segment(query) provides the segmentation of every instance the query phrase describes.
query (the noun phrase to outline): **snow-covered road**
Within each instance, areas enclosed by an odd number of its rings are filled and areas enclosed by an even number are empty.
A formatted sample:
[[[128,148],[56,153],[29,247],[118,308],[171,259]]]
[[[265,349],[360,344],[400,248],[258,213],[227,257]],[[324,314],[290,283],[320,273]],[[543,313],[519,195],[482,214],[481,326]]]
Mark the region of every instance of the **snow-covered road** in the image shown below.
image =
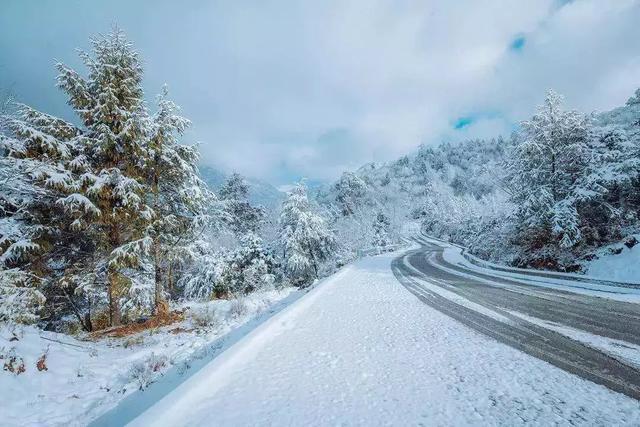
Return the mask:
[[[424,304],[397,281],[391,270],[391,262],[397,253],[360,260],[326,280],[297,302],[269,320],[190,378],[133,421],[132,425],[146,426],[211,425],[461,425],[640,425],[640,402],[569,373],[478,333]]]
[[[581,281],[544,277],[538,272],[533,276],[525,270],[518,270],[517,273],[484,269],[465,262],[458,248],[423,238],[421,248],[410,251],[395,260],[392,267],[397,278],[422,301],[473,329],[561,368],[640,400],[640,306],[637,302],[640,295],[640,287],[633,285],[616,286],[593,283],[584,275]]]

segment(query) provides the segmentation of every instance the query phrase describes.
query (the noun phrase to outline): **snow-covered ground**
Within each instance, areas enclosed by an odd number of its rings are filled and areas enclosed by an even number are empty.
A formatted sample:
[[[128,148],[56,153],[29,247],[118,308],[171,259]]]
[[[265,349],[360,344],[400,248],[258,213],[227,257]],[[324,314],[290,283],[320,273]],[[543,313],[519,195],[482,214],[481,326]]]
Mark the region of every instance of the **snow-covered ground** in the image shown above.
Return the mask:
[[[598,258],[585,263],[586,273],[592,276],[601,277],[607,277],[611,280],[616,280],[640,283],[640,243],[628,249],[624,244],[617,244],[601,248],[596,254]],[[640,235],[635,235],[635,239],[640,240]],[[616,254],[617,250],[621,252]]]
[[[397,282],[390,270],[391,253],[356,262],[325,281],[296,303],[271,318],[179,386],[131,423],[138,426],[215,425],[416,425],[640,425],[640,402],[584,380],[470,330],[422,303]]]
[[[229,301],[221,300],[199,304],[191,304],[185,311],[185,321],[123,338],[108,338],[95,341],[75,339],[67,335],[41,331],[34,327],[5,327],[0,330],[0,363],[5,364],[15,355],[13,366],[19,366],[23,361],[25,371],[17,375],[8,371],[0,372],[0,426],[68,426],[83,425],[127,398],[142,387],[146,389],[152,381],[163,380],[165,375],[188,376],[189,366],[201,360],[213,357],[230,331],[257,320],[276,304],[298,297],[289,289],[259,292],[242,299]],[[46,370],[37,370],[37,360],[46,353]]]

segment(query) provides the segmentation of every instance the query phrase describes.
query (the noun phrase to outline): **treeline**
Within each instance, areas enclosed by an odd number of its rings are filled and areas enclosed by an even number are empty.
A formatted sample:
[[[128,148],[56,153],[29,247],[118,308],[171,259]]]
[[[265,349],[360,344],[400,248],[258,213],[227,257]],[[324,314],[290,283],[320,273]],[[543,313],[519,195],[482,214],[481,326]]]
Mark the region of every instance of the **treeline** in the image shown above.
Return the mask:
[[[57,64],[57,86],[66,94],[68,105],[75,111],[78,123],[71,123],[22,104],[12,104],[0,122],[0,322],[37,322],[43,327],[56,329],[73,319],[86,331],[121,325],[150,315],[163,316],[170,312],[172,303],[192,298],[205,299],[245,295],[256,290],[285,285],[306,286],[334,265],[330,262],[337,246],[330,228],[307,198],[305,186],[299,184],[284,201],[280,218],[265,218],[265,209],[248,203],[246,182],[238,175],[232,175],[216,196],[198,176],[198,148],[178,142],[190,123],[181,114],[164,87],[151,111],[146,104],[142,87],[143,72],[139,55],[121,31],[91,39],[92,51],[80,53],[87,70],[86,76],[63,64]],[[276,229],[264,234],[265,223]]]
[[[504,186],[514,207],[510,220],[514,231],[505,239],[519,250],[516,263],[556,269],[578,269],[574,258],[585,254],[591,249],[621,239],[639,230],[640,196],[640,89],[615,115],[623,111],[628,112],[628,120],[618,121],[606,114],[599,116],[563,109],[561,96],[551,91],[547,95],[544,103],[530,120],[523,122],[504,161]]]
[[[381,211],[390,219],[390,229],[397,230],[413,220],[426,232],[470,247],[476,254],[492,260],[522,266],[573,271],[578,270],[596,248],[622,240],[634,245],[633,234],[640,231],[640,89],[621,107],[606,113],[588,114],[563,108],[562,97],[550,91],[534,116],[520,125],[520,129],[508,139],[472,140],[456,144],[444,143],[436,147],[421,147],[416,153],[388,164],[368,164],[353,173],[346,173],[333,186],[321,192],[320,199],[338,208],[342,217],[374,218]]]

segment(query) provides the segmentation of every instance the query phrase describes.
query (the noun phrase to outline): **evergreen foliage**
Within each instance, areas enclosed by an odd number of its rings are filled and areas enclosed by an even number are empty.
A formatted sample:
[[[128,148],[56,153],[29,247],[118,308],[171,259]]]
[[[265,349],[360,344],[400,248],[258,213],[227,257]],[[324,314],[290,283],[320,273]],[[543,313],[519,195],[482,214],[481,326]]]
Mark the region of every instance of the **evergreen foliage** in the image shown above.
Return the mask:
[[[336,242],[333,234],[322,217],[313,211],[307,195],[307,190],[303,183],[299,183],[289,192],[283,204],[280,219],[280,244],[283,249],[284,266],[286,274],[293,283],[299,286],[305,286],[318,277],[321,264],[332,256],[336,248]]]
[[[158,99],[157,113],[149,115],[144,101],[141,60],[122,32],[117,31],[91,40],[92,51],[79,54],[88,71],[86,77],[62,64],[58,64],[58,87],[67,95],[68,103],[78,115],[79,127],[21,104],[12,115],[3,115],[0,143],[0,176],[6,183],[0,193],[0,269],[1,315],[3,319],[17,318],[53,322],[69,311],[76,316],[85,329],[92,330],[92,315],[107,310],[110,326],[133,319],[142,314],[167,310],[165,283],[170,275],[165,272],[184,252],[197,227],[207,221],[206,209],[213,196],[198,177],[197,166],[198,156],[196,148],[180,145],[177,140],[189,123],[177,114],[178,108],[169,100],[165,88]]]

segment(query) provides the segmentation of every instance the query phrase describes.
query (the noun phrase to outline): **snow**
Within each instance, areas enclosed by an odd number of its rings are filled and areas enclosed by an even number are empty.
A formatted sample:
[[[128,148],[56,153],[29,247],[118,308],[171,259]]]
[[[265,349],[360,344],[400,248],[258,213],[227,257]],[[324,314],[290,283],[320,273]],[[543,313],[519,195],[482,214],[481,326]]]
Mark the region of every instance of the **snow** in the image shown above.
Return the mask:
[[[553,322],[534,317],[515,311],[508,311],[513,315],[521,318],[529,322],[554,331],[586,345],[604,352],[624,363],[640,368],[640,346],[627,342],[597,335]]]
[[[472,331],[422,303],[397,282],[389,268],[394,253],[357,261],[321,283],[296,303],[267,321],[226,352],[191,377],[132,422],[132,426],[227,425],[294,425],[303,423],[311,425],[504,425],[515,426],[527,424],[638,425],[640,421],[640,405],[637,401],[575,376]]]
[[[190,305],[185,314],[186,318],[184,322],[122,338],[105,338],[97,341],[76,339],[68,335],[43,331],[33,327],[3,327],[0,331],[0,363],[5,363],[10,353],[24,359],[26,371],[18,376],[5,371],[0,373],[0,398],[2,402],[1,426],[69,426],[84,425],[126,399],[132,399],[149,392],[156,384],[139,393],[140,386],[156,380],[160,386],[167,375],[175,382],[190,373],[187,367],[195,365],[194,359],[202,359],[202,363],[212,358],[226,337],[243,327],[252,323],[279,302],[295,296],[290,288],[278,291],[257,292],[237,302],[222,300]],[[46,352],[47,371],[36,370],[36,360]],[[15,332],[18,340],[11,340]]]
[[[10,262],[19,259],[25,252],[38,250],[41,247],[36,243],[27,239],[20,239],[10,245],[0,256],[0,264],[4,264],[6,262]]]
[[[68,212],[79,211],[86,213],[91,213],[97,215],[101,213],[99,209],[86,197],[83,195],[78,193],[74,193],[62,198],[58,199],[56,203],[63,206]]]
[[[611,280],[608,276],[598,277],[559,273],[552,273],[567,279],[543,278],[526,274],[532,270],[509,268],[510,271],[503,271],[484,268],[470,262],[462,253],[463,248],[426,237],[420,239],[444,247],[443,258],[451,264],[463,266],[469,270],[493,276],[502,277],[529,285],[566,291],[579,294],[636,303],[640,303],[640,287],[619,287],[597,283],[599,280]],[[475,280],[494,286],[503,287],[499,283],[478,277],[471,274],[467,274],[438,265],[439,268],[457,275]],[[594,283],[572,280],[576,278],[585,279],[593,279]],[[487,265],[498,266],[492,263],[482,262]],[[630,282],[629,279],[622,282]],[[497,267],[506,268],[504,266]]]
[[[599,250],[599,257],[585,264],[587,274],[593,276],[610,278],[611,280],[640,283],[640,244],[637,244],[630,249],[622,245],[614,245],[623,251],[617,255],[609,252],[612,246],[603,248]],[[640,240],[640,235],[636,235],[635,238]]]
[[[506,323],[511,323],[510,319],[494,311],[489,309],[484,306],[469,300],[461,296],[456,293],[443,288],[443,286],[449,286],[445,282],[432,278],[425,280],[417,278],[412,279],[420,283],[422,287],[447,299],[472,310],[483,314],[496,320]],[[412,269],[419,273],[421,273],[411,265],[405,257],[403,264],[410,269]],[[419,293],[424,294],[422,290],[418,287],[414,288],[414,290]],[[440,283],[441,287],[434,283]]]

